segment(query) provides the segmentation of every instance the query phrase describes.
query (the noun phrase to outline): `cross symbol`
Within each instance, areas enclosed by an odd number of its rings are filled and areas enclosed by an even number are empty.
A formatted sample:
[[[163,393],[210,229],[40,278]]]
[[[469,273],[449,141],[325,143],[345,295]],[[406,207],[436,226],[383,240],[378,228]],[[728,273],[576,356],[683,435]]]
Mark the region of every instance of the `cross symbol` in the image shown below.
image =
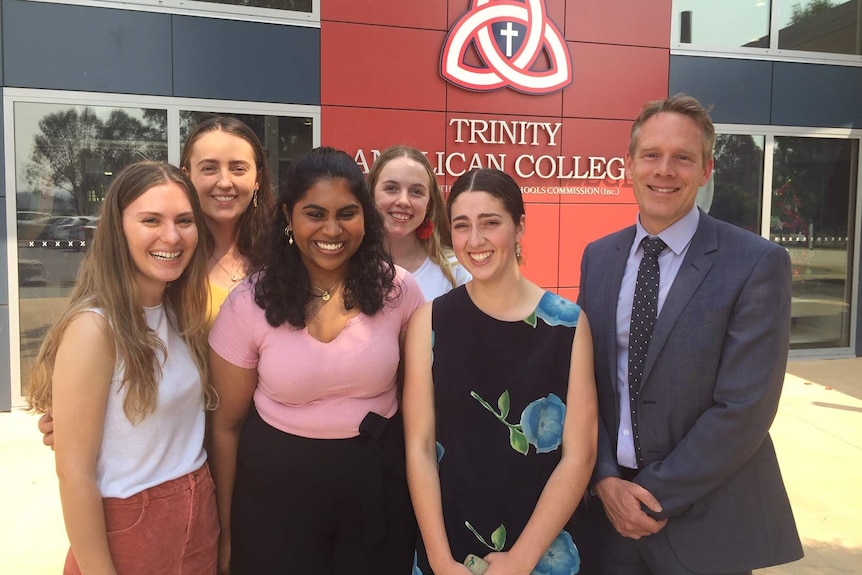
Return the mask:
[[[501,36],[505,37],[506,41],[506,57],[511,59],[512,53],[512,44],[513,38],[517,37],[519,34],[517,30],[513,29],[513,26],[511,22],[507,22],[506,27],[499,32]]]

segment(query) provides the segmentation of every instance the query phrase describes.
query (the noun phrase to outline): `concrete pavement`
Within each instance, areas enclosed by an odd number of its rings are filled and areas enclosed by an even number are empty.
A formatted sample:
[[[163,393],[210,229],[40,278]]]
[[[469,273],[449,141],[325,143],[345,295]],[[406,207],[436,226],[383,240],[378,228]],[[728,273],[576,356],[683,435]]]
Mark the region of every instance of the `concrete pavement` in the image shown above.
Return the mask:
[[[795,563],[757,571],[755,575],[809,575],[862,574],[862,490],[859,486],[862,478],[862,358],[853,359],[790,362],[778,414],[771,429],[807,557]],[[0,414],[0,575],[55,575],[61,573],[67,545],[51,451],[42,446],[36,423],[36,417],[20,411]]]

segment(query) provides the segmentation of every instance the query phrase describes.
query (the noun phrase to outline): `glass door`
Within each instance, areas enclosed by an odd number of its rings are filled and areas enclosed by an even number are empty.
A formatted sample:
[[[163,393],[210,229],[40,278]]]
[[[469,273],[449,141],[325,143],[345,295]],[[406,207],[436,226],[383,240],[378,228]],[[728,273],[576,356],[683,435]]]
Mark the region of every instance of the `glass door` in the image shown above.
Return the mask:
[[[852,301],[855,224],[858,171],[859,140],[831,138],[775,136],[774,143],[770,235],[773,240],[786,248],[792,260],[793,270],[791,348],[795,350],[833,348],[846,348],[851,345]]]

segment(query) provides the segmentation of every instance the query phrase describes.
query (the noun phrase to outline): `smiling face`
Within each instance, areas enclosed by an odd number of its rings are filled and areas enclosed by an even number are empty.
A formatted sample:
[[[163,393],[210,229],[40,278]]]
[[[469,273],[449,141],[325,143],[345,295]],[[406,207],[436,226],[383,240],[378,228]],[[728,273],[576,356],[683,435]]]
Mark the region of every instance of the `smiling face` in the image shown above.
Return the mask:
[[[662,112],[651,117],[640,126],[633,153],[626,155],[626,172],[630,175],[639,209],[640,222],[650,234],[656,235],[683,217],[693,208],[698,188],[708,182],[713,166],[712,160],[705,164],[703,159],[704,133],[694,120],[682,114],[670,112]]]
[[[386,234],[391,239],[401,238],[413,233],[426,217],[429,206],[431,187],[426,170],[420,164],[405,156],[392,159],[381,170],[374,185],[373,193],[376,206],[382,217]]]
[[[191,205],[185,191],[176,183],[168,182],[151,187],[128,205],[122,212],[122,225],[129,252],[135,271],[135,279],[141,294],[143,305],[152,306],[160,304],[166,284],[179,278],[191,260],[198,242],[198,232]]]
[[[458,195],[450,207],[453,246],[457,259],[478,281],[489,279],[519,267],[515,252],[515,245],[520,241],[524,231],[524,216],[522,215],[516,225],[502,200],[485,191],[466,191]]]
[[[285,213],[290,223],[294,241],[314,285],[326,289],[345,277],[350,259],[359,247],[365,234],[363,206],[352,192],[346,180],[338,179],[320,179],[298,200],[289,214]]]
[[[187,165],[183,168],[194,184],[201,201],[202,208],[208,220],[218,223],[236,223],[252,201],[254,192],[259,186],[254,155],[251,144],[239,136],[220,130],[212,130],[201,135],[192,145]]]

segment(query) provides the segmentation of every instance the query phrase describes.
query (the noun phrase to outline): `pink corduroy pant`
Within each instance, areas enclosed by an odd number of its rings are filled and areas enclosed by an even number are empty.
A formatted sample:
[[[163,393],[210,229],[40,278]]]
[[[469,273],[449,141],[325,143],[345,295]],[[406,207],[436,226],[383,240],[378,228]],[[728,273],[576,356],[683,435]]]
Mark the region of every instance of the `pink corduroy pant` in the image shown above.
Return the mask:
[[[103,500],[109,548],[117,573],[121,575],[207,575],[216,573],[219,526],[217,516],[214,486],[207,463],[201,468],[186,475],[150,488],[125,499],[107,498]],[[63,575],[82,575],[71,548],[66,559]]]

